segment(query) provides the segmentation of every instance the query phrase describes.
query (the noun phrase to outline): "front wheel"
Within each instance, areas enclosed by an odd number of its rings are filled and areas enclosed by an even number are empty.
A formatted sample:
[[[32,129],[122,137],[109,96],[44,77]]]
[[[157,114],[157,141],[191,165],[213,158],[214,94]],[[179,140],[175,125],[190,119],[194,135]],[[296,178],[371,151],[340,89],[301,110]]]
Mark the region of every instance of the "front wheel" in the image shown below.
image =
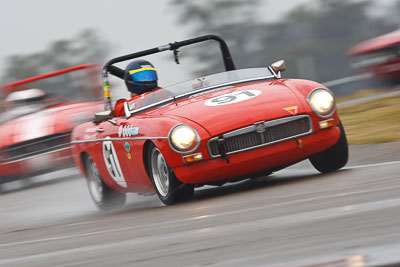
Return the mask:
[[[325,173],[335,171],[345,166],[348,160],[348,145],[346,135],[343,127],[341,123],[339,125],[340,133],[340,137],[337,143],[331,147],[323,151],[309,157],[309,159],[313,166],[320,172]]]
[[[124,193],[117,192],[105,184],[101,177],[96,164],[90,156],[88,156],[85,161],[85,165],[87,174],[87,183],[90,194],[93,200],[98,207],[102,210],[108,210],[123,206],[125,202],[126,197]]]
[[[189,184],[185,184],[179,181],[176,177],[172,169],[168,165],[164,157],[158,148],[153,144],[149,148],[150,153],[148,158],[150,173],[151,178],[155,188],[157,194],[159,198],[164,204],[169,205],[188,200],[193,197],[194,190],[194,186]]]

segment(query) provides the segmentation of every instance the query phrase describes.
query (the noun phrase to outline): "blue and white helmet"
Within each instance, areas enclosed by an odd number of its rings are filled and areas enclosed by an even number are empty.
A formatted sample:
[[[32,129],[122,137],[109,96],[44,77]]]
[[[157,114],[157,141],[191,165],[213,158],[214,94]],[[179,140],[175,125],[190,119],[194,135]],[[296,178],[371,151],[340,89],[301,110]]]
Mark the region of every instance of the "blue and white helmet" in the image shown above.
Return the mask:
[[[157,82],[158,79],[156,70],[153,65],[149,62],[145,60],[135,60],[128,65],[125,70],[124,77],[125,82],[128,89],[131,93],[140,94],[154,90],[158,87]]]

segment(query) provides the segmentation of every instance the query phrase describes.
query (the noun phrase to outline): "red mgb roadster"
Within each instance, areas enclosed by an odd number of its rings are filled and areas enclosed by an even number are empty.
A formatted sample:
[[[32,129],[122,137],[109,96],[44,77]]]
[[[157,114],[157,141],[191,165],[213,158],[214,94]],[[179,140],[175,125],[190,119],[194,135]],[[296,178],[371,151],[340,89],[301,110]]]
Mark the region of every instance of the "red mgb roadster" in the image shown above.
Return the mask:
[[[146,193],[155,191],[162,202],[167,205],[192,198],[195,188],[205,185],[221,185],[225,183],[266,175],[307,158],[319,172],[330,172],[342,168],[348,161],[348,147],[345,134],[337,113],[333,93],[323,85],[312,81],[295,79],[281,79],[281,72],[285,70],[284,60],[262,68],[236,69],[227,46],[223,39],[214,35],[207,35],[115,58],[109,61],[103,68],[104,92],[107,111],[95,114],[95,121],[76,126],[72,137],[74,160],[86,177],[90,194],[99,208],[103,209],[123,204],[127,192]],[[210,75],[164,88],[125,103],[125,117],[112,117],[108,74],[122,78],[123,70],[113,65],[119,62],[172,49],[176,58],[178,48],[207,40],[219,41],[226,72]]]
[[[0,93],[4,98],[3,106],[5,110],[0,113],[0,184],[20,179],[28,179],[33,176],[73,165],[71,150],[71,134],[73,127],[84,122],[91,120],[93,113],[102,109],[101,95],[99,89],[101,84],[99,74],[101,69],[99,65],[92,63],[72,67],[10,83],[0,86]]]

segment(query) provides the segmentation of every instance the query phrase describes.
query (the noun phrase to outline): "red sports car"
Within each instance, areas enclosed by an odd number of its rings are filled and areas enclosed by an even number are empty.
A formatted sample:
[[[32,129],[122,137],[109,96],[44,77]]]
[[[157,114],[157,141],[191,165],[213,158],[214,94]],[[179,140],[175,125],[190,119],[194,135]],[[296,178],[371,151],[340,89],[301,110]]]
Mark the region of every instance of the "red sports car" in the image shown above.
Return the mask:
[[[112,111],[106,111],[96,114],[95,121],[79,125],[74,129],[72,138],[74,160],[86,177],[89,191],[95,203],[102,209],[124,204],[126,192],[144,193],[156,192],[163,203],[167,205],[192,198],[195,188],[205,185],[221,185],[225,183],[266,175],[307,158],[321,172],[330,172],[342,168],[348,161],[348,147],[345,134],[337,113],[334,96],[330,90],[321,84],[312,81],[281,78],[281,72],[285,70],[284,61],[279,61],[267,67],[244,69],[236,69],[227,46],[223,39],[213,34],[170,44],[112,59],[104,67],[103,72],[106,107],[110,107],[108,73],[120,77],[122,70],[112,64],[172,49],[176,57],[178,48],[213,39],[219,42],[226,71],[185,82],[161,89],[125,104],[125,117],[111,117]]]
[[[400,79],[400,30],[398,30],[393,32],[367,40],[353,47],[348,51],[348,55],[351,59],[353,68],[361,72],[365,72],[373,74],[377,78],[384,80],[391,80],[395,81]]]
[[[64,167],[73,165],[70,145],[72,128],[77,125],[92,119],[92,114],[102,109],[103,103],[99,92],[101,85],[100,74],[101,68],[96,64],[85,64],[7,84],[1,86],[2,104],[4,110],[1,114],[0,121],[0,183],[28,177]]]

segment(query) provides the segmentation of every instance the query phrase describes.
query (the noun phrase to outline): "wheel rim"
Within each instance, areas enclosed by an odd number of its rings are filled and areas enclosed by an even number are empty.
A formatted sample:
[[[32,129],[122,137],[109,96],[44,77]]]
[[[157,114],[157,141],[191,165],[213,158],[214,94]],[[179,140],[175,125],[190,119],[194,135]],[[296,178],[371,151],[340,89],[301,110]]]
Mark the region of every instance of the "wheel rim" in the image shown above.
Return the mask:
[[[102,201],[103,197],[103,186],[101,178],[96,165],[93,161],[94,160],[90,160],[89,167],[88,172],[89,170],[88,177],[88,184],[89,190],[95,202],[99,203]]]
[[[169,188],[169,175],[168,166],[163,156],[160,151],[156,148],[155,147],[152,151],[151,158],[151,162],[152,174],[155,185],[157,190],[160,195],[164,197],[167,196]]]

